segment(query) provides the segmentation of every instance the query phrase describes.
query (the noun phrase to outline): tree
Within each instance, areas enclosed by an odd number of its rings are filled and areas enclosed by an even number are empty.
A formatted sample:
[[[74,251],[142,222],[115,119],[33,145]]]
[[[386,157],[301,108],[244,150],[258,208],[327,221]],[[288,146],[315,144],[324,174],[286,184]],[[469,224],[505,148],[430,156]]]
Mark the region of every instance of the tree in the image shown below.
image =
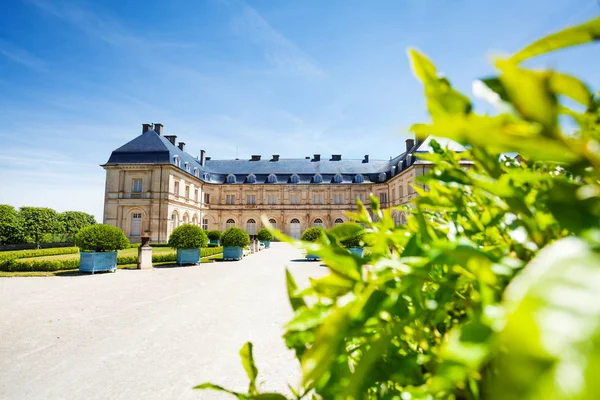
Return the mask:
[[[21,207],[19,211],[19,220],[25,235],[31,238],[38,248],[44,234],[50,234],[55,232],[57,228],[58,215],[55,210],[49,208],[35,207]]]
[[[22,243],[24,240],[21,228],[19,224],[18,213],[13,206],[1,204],[0,207],[0,244],[13,244]]]
[[[77,233],[82,229],[88,226],[96,224],[94,216],[81,211],[68,211],[58,214],[58,232],[65,235],[65,240],[72,241]]]

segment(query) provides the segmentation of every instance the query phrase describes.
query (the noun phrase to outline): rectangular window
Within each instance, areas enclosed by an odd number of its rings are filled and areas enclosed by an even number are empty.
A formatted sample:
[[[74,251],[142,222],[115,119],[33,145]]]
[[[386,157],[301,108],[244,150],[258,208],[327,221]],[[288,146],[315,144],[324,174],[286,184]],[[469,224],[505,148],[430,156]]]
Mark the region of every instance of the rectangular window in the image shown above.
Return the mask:
[[[344,195],[342,194],[334,194],[334,204],[339,205],[344,204]]]
[[[255,205],[256,203],[256,195],[247,195],[246,198],[246,204],[249,205]]]
[[[141,193],[142,191],[142,179],[133,179],[132,186],[132,192],[135,193]]]
[[[404,187],[403,182],[400,182],[399,189],[399,197],[403,197],[404,195]]]
[[[185,196],[186,198],[190,198],[190,186],[186,186],[185,191]]]
[[[208,231],[208,219],[202,219],[202,229],[206,231],[207,229]]]
[[[267,204],[271,205],[275,205],[276,203],[276,194],[267,194]]]
[[[301,204],[300,203],[300,194],[292,193],[291,192],[289,196],[290,202],[290,204],[295,205]]]
[[[210,204],[210,194],[208,193],[204,193],[204,203],[206,204]]]
[[[177,196],[179,196],[180,193],[179,188],[180,190],[179,183],[180,182],[175,182],[174,185],[174,194]]]
[[[364,205],[366,197],[364,193],[359,193],[357,196],[357,200],[360,200]]]
[[[379,193],[379,200],[382,205],[387,203],[387,193]]]
[[[315,193],[313,196],[313,204],[324,204],[324,195],[320,193]]]
[[[235,195],[233,194],[230,194],[226,195],[226,204],[229,205],[234,205],[236,202]]]
[[[199,201],[199,190],[197,189],[195,189],[195,200],[196,202]]]

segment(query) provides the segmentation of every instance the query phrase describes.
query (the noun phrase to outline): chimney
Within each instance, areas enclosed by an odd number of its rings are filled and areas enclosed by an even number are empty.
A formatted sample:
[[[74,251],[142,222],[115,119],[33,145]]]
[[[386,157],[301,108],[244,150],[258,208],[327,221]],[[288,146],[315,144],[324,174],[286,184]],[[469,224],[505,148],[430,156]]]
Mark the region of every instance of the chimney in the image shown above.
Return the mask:
[[[148,124],[144,123],[146,124],[142,124],[142,134],[147,132],[151,130],[152,128],[152,124]]]
[[[414,139],[406,139],[406,152],[407,152],[414,147],[415,143]]]
[[[314,156],[313,160],[316,161],[320,161],[320,154],[314,154]]]
[[[154,131],[160,136],[162,136],[163,126],[163,124],[159,123],[154,123]]]
[[[210,161],[211,159],[211,157],[205,157],[205,161]]]
[[[308,156],[306,157],[305,158],[305,159],[310,160],[310,157]]]
[[[260,161],[261,157],[261,155],[252,155],[251,157],[251,161]]]
[[[335,161],[340,161],[342,156],[339,154],[333,154],[332,156],[332,160]]]
[[[184,151],[185,143],[186,142],[179,142],[178,144],[178,148],[182,151]]]
[[[365,155],[363,161],[363,163],[368,163],[369,161],[369,155]]]
[[[175,145],[176,140],[177,136],[175,135],[165,135],[164,137],[173,145]]]
[[[205,150],[200,150],[200,164],[201,166],[205,166],[206,157],[205,154]]]
[[[272,161],[279,161],[279,157],[281,156],[278,155],[273,155],[272,157]]]

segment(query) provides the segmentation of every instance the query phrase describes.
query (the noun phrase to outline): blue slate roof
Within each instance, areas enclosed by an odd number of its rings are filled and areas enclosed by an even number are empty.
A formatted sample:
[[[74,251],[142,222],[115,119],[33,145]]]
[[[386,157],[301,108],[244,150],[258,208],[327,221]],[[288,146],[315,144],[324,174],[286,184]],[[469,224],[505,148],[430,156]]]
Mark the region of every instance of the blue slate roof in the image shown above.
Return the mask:
[[[113,151],[106,165],[139,164],[174,164],[175,155],[180,158],[180,168],[185,171],[187,162],[190,168],[189,173],[196,176],[205,182],[218,183],[226,183],[228,175],[233,175],[237,184],[248,183],[249,175],[254,175],[255,183],[268,183],[269,175],[274,174],[276,178],[275,183],[284,184],[290,183],[293,176],[298,175],[298,184],[334,184],[336,175],[341,175],[341,183],[357,183],[357,177],[362,175],[363,183],[381,183],[415,162],[416,158],[412,157],[413,153],[423,151],[423,144],[418,144],[408,151],[390,160],[372,160],[342,159],[338,160],[322,159],[318,161],[310,159],[248,160],[206,160],[204,166],[200,165],[200,160],[181,150],[167,139],[153,130],[149,130],[124,145]],[[323,180],[319,183],[314,181],[318,174]]]

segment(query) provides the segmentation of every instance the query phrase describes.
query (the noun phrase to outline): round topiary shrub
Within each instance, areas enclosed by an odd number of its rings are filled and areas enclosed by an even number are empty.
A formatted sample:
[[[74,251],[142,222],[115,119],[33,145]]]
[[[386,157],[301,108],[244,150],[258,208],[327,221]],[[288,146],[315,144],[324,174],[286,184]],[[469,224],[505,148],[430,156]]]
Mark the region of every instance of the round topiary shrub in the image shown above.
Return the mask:
[[[130,244],[129,241],[121,229],[116,227],[104,224],[95,224],[82,229],[75,235],[75,244],[82,251],[106,252],[115,251],[127,248]]]
[[[208,240],[206,233],[199,227],[191,224],[184,224],[174,229],[169,238],[168,243],[170,247],[177,249],[195,249],[207,246]]]
[[[222,233],[218,230],[212,230],[207,232],[208,239],[213,240],[220,240]]]
[[[362,243],[363,238],[363,234],[362,232],[358,234],[350,237],[346,239],[340,241],[340,244],[347,248],[356,247],[364,247],[364,243]]]
[[[324,230],[323,228],[314,226],[315,227],[310,227],[305,230],[302,234],[300,238],[303,241],[311,242],[315,242],[316,240],[320,239]]]
[[[241,228],[231,227],[224,232],[221,237],[221,245],[224,246],[244,247],[250,244],[250,238],[248,234],[243,230]]]
[[[264,228],[262,228],[257,232],[258,240],[263,241],[269,241],[273,240],[274,236],[273,235],[268,229]]]

